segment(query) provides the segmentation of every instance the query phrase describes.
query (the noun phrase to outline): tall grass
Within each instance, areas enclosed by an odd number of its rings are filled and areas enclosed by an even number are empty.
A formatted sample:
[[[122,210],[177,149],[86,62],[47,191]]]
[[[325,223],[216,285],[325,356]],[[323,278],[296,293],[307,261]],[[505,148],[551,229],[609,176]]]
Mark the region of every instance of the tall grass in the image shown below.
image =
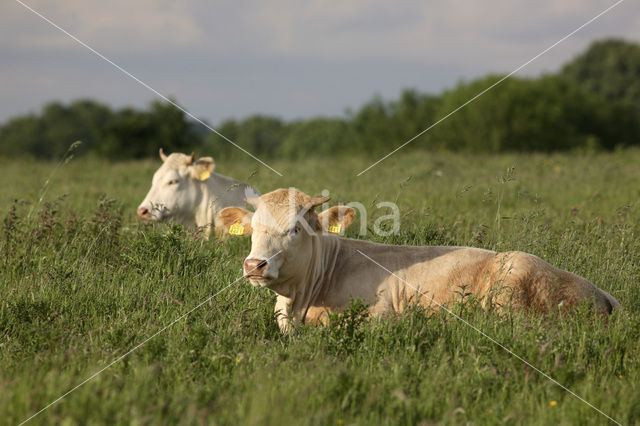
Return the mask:
[[[445,312],[427,312],[418,308],[383,319],[368,319],[358,302],[326,327],[304,326],[290,337],[280,335],[273,317],[274,296],[240,281],[32,420],[36,423],[84,424],[88,423],[337,424],[457,424],[471,422],[478,424],[603,424],[607,419]],[[403,214],[400,235],[362,237],[394,244],[449,244],[527,251],[587,278],[615,296],[624,308],[607,319],[582,310],[570,315],[530,316],[515,311],[504,315],[488,314],[462,299],[454,311],[618,421],[630,425],[640,420],[640,286],[638,150],[596,155],[509,155],[490,157],[441,154],[399,154],[357,179],[355,173],[368,165],[364,159],[338,158],[330,165],[313,159],[273,165],[286,174],[282,179],[250,162],[218,165],[221,172],[250,181],[263,192],[292,185],[315,195],[328,188],[335,201],[359,201],[370,207],[369,226],[380,213],[374,208],[378,201],[397,200]],[[195,231],[174,225],[142,225],[135,220],[135,208],[145,195],[158,162],[104,163],[74,159],[56,172],[41,203],[36,200],[55,163],[2,163],[5,180],[0,196],[0,418],[9,423],[20,422],[240,276],[241,263],[249,248],[248,238],[206,242]]]

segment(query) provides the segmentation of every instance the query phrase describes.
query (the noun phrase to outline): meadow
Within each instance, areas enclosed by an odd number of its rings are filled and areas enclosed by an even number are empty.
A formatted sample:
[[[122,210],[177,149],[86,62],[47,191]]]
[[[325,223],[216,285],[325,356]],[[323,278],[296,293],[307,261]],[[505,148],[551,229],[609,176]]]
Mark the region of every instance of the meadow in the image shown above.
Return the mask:
[[[397,244],[424,245],[467,245],[500,251],[523,250],[587,278],[619,300],[623,308],[609,317],[596,316],[584,306],[569,314],[532,315],[514,311],[486,313],[462,296],[453,311],[584,399],[591,407],[446,312],[428,312],[418,309],[382,319],[368,319],[358,302],[326,326],[303,326],[290,336],[280,335],[273,317],[274,295],[242,280],[215,294],[240,278],[242,261],[251,247],[249,237],[207,241],[191,229],[165,224],[145,225],[136,220],[135,209],[145,195],[160,159],[113,163],[80,157],[63,164],[0,159],[3,176],[0,198],[0,417],[5,424],[18,424],[190,310],[198,308],[31,420],[31,424],[360,424],[611,424],[595,407],[622,424],[640,424],[640,150],[631,149],[608,153],[470,155],[403,151],[356,178],[374,159],[340,156],[268,163],[285,175],[280,177],[250,159],[216,164],[216,171],[254,184],[262,192],[292,185],[314,196],[328,189],[333,203],[357,201],[368,207],[367,226],[389,210],[375,208],[380,201],[397,202],[403,216],[398,236],[357,235],[358,221],[347,231],[347,236]]]

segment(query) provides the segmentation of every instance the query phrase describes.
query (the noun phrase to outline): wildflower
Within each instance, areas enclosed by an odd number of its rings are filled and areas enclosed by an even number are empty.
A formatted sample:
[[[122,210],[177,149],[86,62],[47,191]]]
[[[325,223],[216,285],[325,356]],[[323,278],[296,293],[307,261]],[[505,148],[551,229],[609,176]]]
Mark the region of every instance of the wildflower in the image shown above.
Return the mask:
[[[550,407],[554,407],[558,404],[557,403],[554,399],[553,401],[550,401],[549,406]]]
[[[621,379],[624,377],[622,375],[618,375],[618,378]]]
[[[343,420],[342,419],[338,419],[337,422],[339,425],[343,424]]]
[[[241,361],[241,358],[237,358],[236,362],[239,363],[241,363],[242,359]]]

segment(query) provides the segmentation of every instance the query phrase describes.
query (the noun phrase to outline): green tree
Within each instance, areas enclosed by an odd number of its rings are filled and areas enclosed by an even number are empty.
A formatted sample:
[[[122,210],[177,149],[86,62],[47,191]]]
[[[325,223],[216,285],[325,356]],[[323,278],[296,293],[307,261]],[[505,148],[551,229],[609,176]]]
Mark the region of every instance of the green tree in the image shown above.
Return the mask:
[[[45,105],[39,115],[30,114],[10,120],[0,128],[0,146],[6,155],[28,155],[44,159],[62,157],[72,143],[78,140],[82,140],[83,144],[77,152],[87,152],[100,141],[104,133],[104,129],[110,118],[111,112],[109,108],[96,102],[88,100],[79,100],[67,105],[55,102]]]
[[[153,101],[147,111],[140,111],[130,107],[124,108],[110,114],[101,125],[102,134],[98,140],[92,147],[92,151],[99,155],[114,159],[141,158],[155,156],[161,147],[167,152],[186,152],[198,149],[202,146],[202,136],[197,132],[193,123],[189,121],[183,111],[170,103],[166,102]]]
[[[321,118],[302,120],[289,124],[286,136],[280,148],[280,154],[286,158],[300,158],[306,155],[320,155],[324,156],[341,155],[347,152],[353,152],[353,147],[349,146],[348,129],[347,125],[344,120],[339,119]]]
[[[29,155],[36,156],[36,152],[40,150],[38,146],[41,140],[42,133],[39,118],[33,114],[28,114],[23,116],[11,119],[4,124],[0,129],[0,155],[10,157]]]
[[[378,155],[388,152],[404,143],[432,124],[435,120],[435,114],[440,104],[440,98],[429,94],[420,94],[416,91],[410,89],[402,92],[398,100],[385,103],[379,96],[374,98],[363,106],[349,121],[349,144],[354,146],[356,151],[362,154],[369,154]],[[430,133],[420,138],[422,142],[430,138]],[[415,144],[409,145],[409,149],[419,146]]]
[[[622,40],[611,39],[593,43],[589,49],[564,66],[560,73],[533,79],[509,78],[430,130],[406,149],[440,149],[496,152],[503,151],[551,151],[590,147],[610,148],[640,143],[640,45]],[[129,107],[115,110],[92,100],[79,100],[67,105],[55,102],[45,105],[39,114],[29,114],[11,119],[0,127],[0,148],[5,156],[27,155],[45,159],[60,158],[74,141],[83,140],[79,153],[91,153],[113,159],[139,158],[157,155],[158,148],[162,147],[168,152],[196,150],[217,157],[238,158],[246,154],[205,127],[188,119],[182,111],[170,103],[155,101],[142,110]],[[500,79],[499,74],[464,83],[437,96],[405,89],[396,100],[386,101],[377,96],[343,119],[331,118],[314,118],[286,123],[278,118],[256,115],[240,120],[226,120],[219,127],[220,133],[253,155],[297,158],[306,155],[330,155],[350,153],[379,156],[400,146]]]
[[[390,113],[388,105],[378,95],[358,110],[358,112],[350,119],[350,127],[352,138],[353,149],[361,153],[371,153],[376,154],[384,151],[395,143],[395,132],[390,119]]]
[[[217,158],[237,158],[241,153],[241,151],[216,133],[210,132],[206,139],[204,148],[203,148],[207,155],[212,155]],[[238,140],[241,124],[234,119],[224,120],[216,130],[234,143]]]
[[[139,158],[152,155],[152,152],[155,148],[156,156],[159,145],[154,138],[154,131],[150,114],[137,111],[133,108],[127,107],[116,112],[108,123],[104,136],[96,146],[94,152],[101,156],[114,159]]]
[[[583,53],[579,55],[572,61],[566,64],[560,73],[563,77],[577,84],[585,91],[602,96],[611,101],[624,101],[633,105],[640,115],[640,44],[618,39],[608,39],[595,42]]]
[[[554,76],[546,76],[536,79],[509,78],[457,112],[434,129],[432,137],[433,146],[447,149],[496,152],[503,151],[549,151],[601,146],[608,148],[618,145],[627,145],[640,141],[638,127],[631,119],[633,112],[629,106],[618,102],[610,102],[600,96],[587,93],[565,79]],[[468,83],[462,83],[456,88],[444,93],[438,117],[442,117],[499,80],[502,76],[491,76]]]
[[[389,106],[390,115],[395,123],[395,137],[404,143],[407,140],[413,137],[433,124],[436,119],[436,114],[440,106],[440,97],[427,94],[420,94],[415,90],[409,89],[402,92],[398,101],[392,101]]]
[[[286,135],[286,127],[282,120],[272,117],[256,115],[239,122],[231,120],[225,122],[219,127],[219,132],[247,151],[254,155],[259,155],[274,156],[278,154],[280,146]],[[205,148],[209,154],[220,157],[231,158],[237,158],[244,155],[241,150],[235,147],[216,134],[212,132],[207,141]]]
[[[113,159],[139,158],[157,155],[158,148],[162,147],[168,152],[193,150],[202,146],[203,137],[180,109],[169,103],[153,102],[147,111],[141,111],[129,107],[114,111],[107,106],[90,100],[77,100],[68,105],[56,102],[45,105],[39,115],[30,114],[10,120],[0,128],[0,147],[6,155],[30,155],[37,158],[48,159],[60,158],[74,141],[81,140],[83,143],[76,153],[91,153]]]

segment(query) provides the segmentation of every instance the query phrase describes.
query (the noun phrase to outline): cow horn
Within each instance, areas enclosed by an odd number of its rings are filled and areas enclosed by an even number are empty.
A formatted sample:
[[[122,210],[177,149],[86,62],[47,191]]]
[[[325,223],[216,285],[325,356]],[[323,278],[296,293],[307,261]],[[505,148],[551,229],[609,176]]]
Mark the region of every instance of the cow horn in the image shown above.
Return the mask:
[[[165,162],[167,160],[167,156],[165,155],[162,146],[159,150],[159,155],[162,161]]]
[[[314,208],[327,202],[332,198],[328,197],[312,197],[308,203],[309,207],[310,208]]]
[[[189,165],[193,164],[195,160],[195,156],[194,152],[192,152],[187,162],[187,165]]]

